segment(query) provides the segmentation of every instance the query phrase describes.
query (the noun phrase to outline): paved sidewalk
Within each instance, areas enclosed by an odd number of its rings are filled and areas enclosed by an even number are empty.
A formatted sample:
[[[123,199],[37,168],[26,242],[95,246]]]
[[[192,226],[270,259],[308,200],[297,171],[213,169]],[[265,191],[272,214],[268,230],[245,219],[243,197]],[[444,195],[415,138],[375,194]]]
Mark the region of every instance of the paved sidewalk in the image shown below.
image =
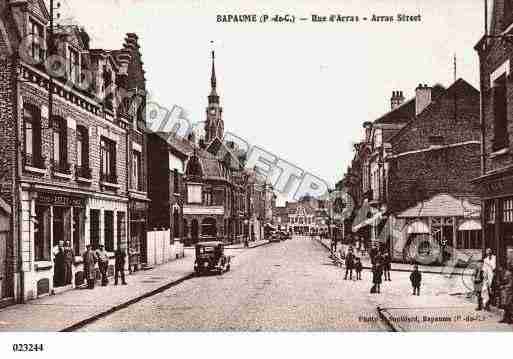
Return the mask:
[[[160,291],[168,288],[186,279],[193,274],[193,267],[194,257],[192,251],[186,251],[185,258],[157,266],[150,270],[136,272],[132,275],[127,276],[127,286],[114,286],[112,277],[109,285],[105,287],[97,285],[94,290],[84,289],[70,290],[66,292],[33,300],[26,303],[10,306],[0,310],[0,331],[59,331],[68,330],[114,311]]]
[[[460,275],[458,274],[472,275],[472,270],[467,268],[442,266],[435,266],[419,265],[419,270],[424,273],[438,274],[445,275]],[[394,263],[391,264],[392,271],[405,272],[411,272],[413,268],[411,264],[399,263]],[[318,237],[314,237],[318,241],[330,251],[330,239],[322,239]],[[372,267],[370,262],[370,258],[364,256],[361,260],[364,268],[369,269]]]
[[[255,241],[248,242],[249,248],[255,248],[264,245],[268,244],[271,242],[268,240],[259,240]],[[234,244],[225,246],[226,249],[244,249],[244,243],[236,243],[238,244]]]

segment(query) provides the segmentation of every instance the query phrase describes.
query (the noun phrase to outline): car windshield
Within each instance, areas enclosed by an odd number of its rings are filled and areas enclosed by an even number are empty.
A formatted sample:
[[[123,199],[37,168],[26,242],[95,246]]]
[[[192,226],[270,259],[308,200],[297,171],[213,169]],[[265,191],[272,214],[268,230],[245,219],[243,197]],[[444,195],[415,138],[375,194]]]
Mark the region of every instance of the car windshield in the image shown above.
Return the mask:
[[[215,247],[201,247],[200,249],[200,253],[206,254],[207,253],[213,253],[215,251]]]

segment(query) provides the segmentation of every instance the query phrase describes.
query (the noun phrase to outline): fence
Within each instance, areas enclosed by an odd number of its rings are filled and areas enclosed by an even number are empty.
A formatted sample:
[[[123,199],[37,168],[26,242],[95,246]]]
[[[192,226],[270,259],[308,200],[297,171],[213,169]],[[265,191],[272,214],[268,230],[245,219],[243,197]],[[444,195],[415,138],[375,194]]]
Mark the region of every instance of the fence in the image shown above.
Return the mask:
[[[178,240],[173,240],[170,234],[170,230],[148,231],[147,234],[147,265],[156,265],[180,258],[184,257],[184,245]]]

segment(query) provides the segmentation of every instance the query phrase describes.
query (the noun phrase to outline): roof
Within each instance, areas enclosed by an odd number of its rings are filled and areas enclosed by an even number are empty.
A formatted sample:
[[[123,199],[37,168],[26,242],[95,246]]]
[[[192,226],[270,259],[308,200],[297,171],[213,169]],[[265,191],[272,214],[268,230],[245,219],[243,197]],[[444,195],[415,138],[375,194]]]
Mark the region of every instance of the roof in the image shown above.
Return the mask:
[[[437,94],[432,96],[432,102],[417,116],[412,117],[404,127],[399,131],[391,137],[389,141],[392,142],[398,138],[410,128],[419,118],[429,113],[433,108],[434,103],[441,98],[446,97],[453,97],[457,93],[463,91],[473,92],[478,95],[479,91],[463,79],[460,78],[452,84],[446,89],[440,85],[436,85],[433,89],[433,91],[436,87]]]
[[[438,194],[425,201],[421,202],[397,214],[397,217],[408,218],[433,217],[464,217],[479,218],[481,210],[477,197],[476,198],[469,196],[459,197],[448,194]]]
[[[409,121],[416,116],[416,101],[415,96],[398,107],[390,111],[379,118],[372,123],[377,124],[398,124],[405,123]],[[432,89],[432,100],[437,98],[446,90],[443,86],[439,84],[435,84]]]

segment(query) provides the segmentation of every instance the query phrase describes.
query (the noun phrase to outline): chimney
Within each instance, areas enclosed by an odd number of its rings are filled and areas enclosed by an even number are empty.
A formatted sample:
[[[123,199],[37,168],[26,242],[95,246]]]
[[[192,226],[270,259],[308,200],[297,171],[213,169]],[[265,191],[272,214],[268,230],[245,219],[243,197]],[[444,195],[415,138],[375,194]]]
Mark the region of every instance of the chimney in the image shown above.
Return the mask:
[[[392,96],[390,100],[391,102],[391,110],[393,110],[402,105],[403,104],[405,99],[403,95],[403,91],[393,91],[392,94]]]
[[[426,84],[422,85],[420,83],[416,89],[415,103],[416,101],[416,115],[418,115],[430,104],[432,99],[431,96],[432,92],[432,88],[427,86]]]

